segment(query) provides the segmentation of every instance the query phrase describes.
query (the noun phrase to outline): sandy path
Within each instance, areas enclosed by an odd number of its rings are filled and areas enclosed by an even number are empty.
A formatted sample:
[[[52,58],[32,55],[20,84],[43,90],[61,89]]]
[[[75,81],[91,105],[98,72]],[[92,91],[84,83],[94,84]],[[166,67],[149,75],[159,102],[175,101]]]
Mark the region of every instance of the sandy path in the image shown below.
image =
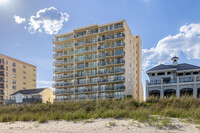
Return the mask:
[[[192,133],[200,133],[200,126],[192,124],[183,123],[179,121],[176,119],[173,120],[173,122],[176,126],[176,128],[170,129],[165,128],[159,129],[157,127],[153,127],[131,120],[126,120],[106,119],[97,119],[90,123],[84,122],[77,122],[77,123],[65,121],[50,121],[47,123],[40,124],[37,122],[25,122],[5,123],[0,123],[0,133],[122,133],[120,132],[127,133],[153,133],[157,132],[164,133],[187,133],[185,132]],[[111,126],[108,122],[113,122],[117,125]]]

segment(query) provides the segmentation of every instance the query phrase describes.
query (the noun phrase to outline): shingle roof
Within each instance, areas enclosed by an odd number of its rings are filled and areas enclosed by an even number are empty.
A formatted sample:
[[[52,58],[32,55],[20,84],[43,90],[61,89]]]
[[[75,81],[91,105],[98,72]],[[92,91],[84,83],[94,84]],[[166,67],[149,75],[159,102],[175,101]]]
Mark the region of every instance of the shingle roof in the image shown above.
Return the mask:
[[[20,90],[10,95],[14,95],[18,93],[27,95],[30,94],[36,94],[41,92],[46,88],[40,88],[36,89],[30,89],[24,90]]]
[[[183,64],[179,64],[176,66],[170,65],[166,65],[162,64],[155,67],[147,71],[148,72],[153,71],[157,71],[170,69],[174,69],[178,71],[189,70],[200,69],[200,67],[198,66],[193,65],[185,63],[181,63]]]

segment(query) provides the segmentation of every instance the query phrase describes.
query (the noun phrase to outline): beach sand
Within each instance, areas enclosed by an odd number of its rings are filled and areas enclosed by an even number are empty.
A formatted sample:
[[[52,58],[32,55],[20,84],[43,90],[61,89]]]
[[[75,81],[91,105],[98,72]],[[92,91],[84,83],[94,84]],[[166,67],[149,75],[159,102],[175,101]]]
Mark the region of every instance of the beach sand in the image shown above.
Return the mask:
[[[88,121],[75,122],[71,121],[50,121],[45,123],[31,122],[24,122],[4,123],[0,123],[0,133],[123,133],[174,133],[200,133],[200,125],[198,125],[180,122],[178,119],[173,119],[173,125],[175,125],[175,127],[169,127],[171,128],[163,127],[160,130],[159,128],[154,126],[150,126],[147,124],[137,122],[130,119],[113,119],[109,118],[107,119],[99,119]]]

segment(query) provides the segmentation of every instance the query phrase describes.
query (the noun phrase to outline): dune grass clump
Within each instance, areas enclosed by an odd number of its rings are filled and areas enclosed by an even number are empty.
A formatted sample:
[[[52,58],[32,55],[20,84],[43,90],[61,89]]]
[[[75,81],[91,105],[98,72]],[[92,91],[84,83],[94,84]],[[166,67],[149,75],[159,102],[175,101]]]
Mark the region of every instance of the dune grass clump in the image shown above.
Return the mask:
[[[91,119],[102,118],[128,118],[136,120],[142,122],[156,121],[156,118],[153,118],[150,116],[155,115],[165,117],[170,117],[190,119],[192,122],[200,124],[200,99],[195,99],[191,97],[182,97],[178,99],[174,97],[172,97],[165,99],[161,99],[153,97],[146,100],[146,102],[138,102],[131,98],[126,98],[122,99],[114,100],[85,101],[68,102],[49,104],[44,104],[40,103],[28,105],[19,106],[15,105],[7,106],[0,106],[0,122],[28,121],[37,121],[41,123],[46,122],[49,120],[57,120],[78,121]],[[169,125],[167,120],[161,121],[162,125]]]

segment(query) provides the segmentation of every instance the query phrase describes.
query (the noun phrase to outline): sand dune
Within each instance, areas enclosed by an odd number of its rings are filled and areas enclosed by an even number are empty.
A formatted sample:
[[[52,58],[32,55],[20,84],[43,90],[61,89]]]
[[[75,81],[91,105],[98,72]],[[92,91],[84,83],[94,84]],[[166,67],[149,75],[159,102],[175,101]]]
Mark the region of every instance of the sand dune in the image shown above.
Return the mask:
[[[110,119],[98,119],[90,121],[75,122],[63,121],[50,121],[46,123],[41,124],[37,122],[24,122],[4,123],[0,123],[0,133],[122,133],[120,132],[127,133],[153,133],[157,132],[164,133],[194,133],[200,133],[200,126],[198,125],[185,123],[181,122],[177,119],[173,119],[173,123],[175,127],[168,128],[163,126],[160,130],[158,127],[149,126],[148,124],[139,123],[139,122],[128,119],[127,120],[121,119],[112,119],[108,118]]]

